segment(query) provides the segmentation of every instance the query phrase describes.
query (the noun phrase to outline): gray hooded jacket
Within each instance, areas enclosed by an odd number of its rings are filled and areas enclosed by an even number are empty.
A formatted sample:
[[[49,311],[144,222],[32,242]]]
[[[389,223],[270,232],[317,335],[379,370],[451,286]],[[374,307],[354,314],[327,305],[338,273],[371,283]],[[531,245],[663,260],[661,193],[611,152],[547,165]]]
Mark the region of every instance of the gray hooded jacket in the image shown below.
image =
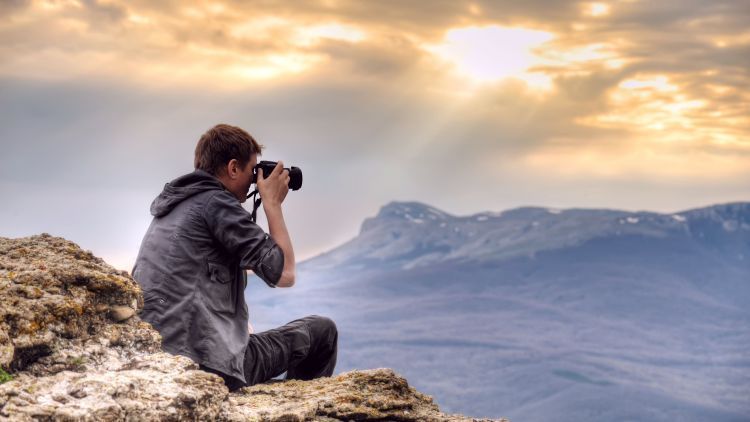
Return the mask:
[[[197,170],[165,184],[163,192],[151,203],[151,213],[154,217],[143,239],[132,274],[143,290],[144,306],[140,313],[141,318],[155,327],[162,336],[162,348],[169,353],[187,356],[198,363],[244,381],[243,361],[248,339],[248,311],[244,296],[247,280],[246,269],[250,269],[271,287],[275,287],[280,278],[284,264],[283,252],[275,242],[255,223],[236,197],[224,188],[218,179],[203,170]]]

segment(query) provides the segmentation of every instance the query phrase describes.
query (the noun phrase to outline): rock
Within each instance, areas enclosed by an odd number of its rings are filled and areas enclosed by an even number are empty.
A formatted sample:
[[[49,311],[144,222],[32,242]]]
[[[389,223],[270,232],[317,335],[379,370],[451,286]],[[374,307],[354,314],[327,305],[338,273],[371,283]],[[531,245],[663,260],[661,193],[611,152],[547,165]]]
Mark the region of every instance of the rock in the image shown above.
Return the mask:
[[[119,324],[113,324],[108,314],[97,311],[103,305],[108,309],[134,303],[142,307],[142,296],[139,286],[126,272],[117,270],[89,252],[82,251],[74,242],[44,234],[37,236],[15,239],[0,238],[0,366],[8,372],[29,374],[37,377],[50,375],[63,371],[78,371],[94,366],[117,367],[133,357],[158,352],[161,348],[161,337],[150,325],[137,318],[131,318]]]
[[[144,304],[138,284],[125,272],[117,270],[70,241],[44,234],[20,239],[0,238],[0,367],[14,378],[0,385],[0,419],[21,420],[216,420],[224,421],[259,420],[277,421],[336,420],[464,421],[478,419],[443,414],[429,396],[419,393],[404,378],[387,368],[347,372],[334,377],[303,381],[271,381],[229,393],[220,377],[198,369],[198,365],[189,358],[162,352],[160,334],[135,313]]]
[[[288,421],[323,420],[388,420],[411,421],[482,421],[458,415],[446,415],[441,413],[431,397],[420,393],[408,384],[406,380],[387,367],[370,370],[350,371],[331,378],[320,378],[309,381],[294,380],[270,382],[240,389],[237,393],[229,394],[222,406],[218,419],[230,421],[261,420]]]
[[[114,306],[110,308],[110,316],[114,321],[119,322],[126,320],[131,317],[135,314],[135,309],[128,306]]]

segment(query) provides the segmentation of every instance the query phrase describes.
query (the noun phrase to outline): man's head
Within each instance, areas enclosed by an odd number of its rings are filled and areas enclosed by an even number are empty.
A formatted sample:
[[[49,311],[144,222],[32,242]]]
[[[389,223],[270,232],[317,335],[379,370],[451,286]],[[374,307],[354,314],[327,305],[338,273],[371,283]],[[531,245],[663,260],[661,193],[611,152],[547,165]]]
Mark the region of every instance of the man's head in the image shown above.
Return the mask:
[[[249,134],[241,128],[224,124],[220,124],[213,127],[201,136],[196,147],[194,165],[196,169],[201,169],[217,177],[225,187],[237,197],[241,203],[245,201],[252,179],[253,169],[257,163],[257,156],[261,154],[262,146]]]

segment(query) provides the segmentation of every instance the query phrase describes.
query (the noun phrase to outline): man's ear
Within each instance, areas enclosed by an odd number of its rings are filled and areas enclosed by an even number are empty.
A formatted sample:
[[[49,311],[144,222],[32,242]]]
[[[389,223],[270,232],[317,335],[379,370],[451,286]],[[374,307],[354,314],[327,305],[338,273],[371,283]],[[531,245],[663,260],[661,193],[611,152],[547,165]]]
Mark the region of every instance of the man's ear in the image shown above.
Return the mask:
[[[226,168],[227,172],[227,176],[231,179],[235,179],[237,177],[238,169],[238,160],[236,159],[231,159],[228,163]]]

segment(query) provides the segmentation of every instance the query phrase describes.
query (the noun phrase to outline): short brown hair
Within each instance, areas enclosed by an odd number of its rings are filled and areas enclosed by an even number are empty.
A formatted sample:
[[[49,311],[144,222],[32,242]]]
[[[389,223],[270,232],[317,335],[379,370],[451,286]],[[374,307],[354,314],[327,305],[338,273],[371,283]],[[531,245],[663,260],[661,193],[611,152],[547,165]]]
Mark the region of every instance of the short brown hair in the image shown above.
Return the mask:
[[[260,155],[263,145],[259,144],[251,135],[241,128],[225,124],[218,124],[210,129],[201,136],[195,150],[194,169],[201,169],[213,175],[217,176],[224,172],[224,168],[231,159],[237,159],[240,165],[244,169],[254,153]]]

